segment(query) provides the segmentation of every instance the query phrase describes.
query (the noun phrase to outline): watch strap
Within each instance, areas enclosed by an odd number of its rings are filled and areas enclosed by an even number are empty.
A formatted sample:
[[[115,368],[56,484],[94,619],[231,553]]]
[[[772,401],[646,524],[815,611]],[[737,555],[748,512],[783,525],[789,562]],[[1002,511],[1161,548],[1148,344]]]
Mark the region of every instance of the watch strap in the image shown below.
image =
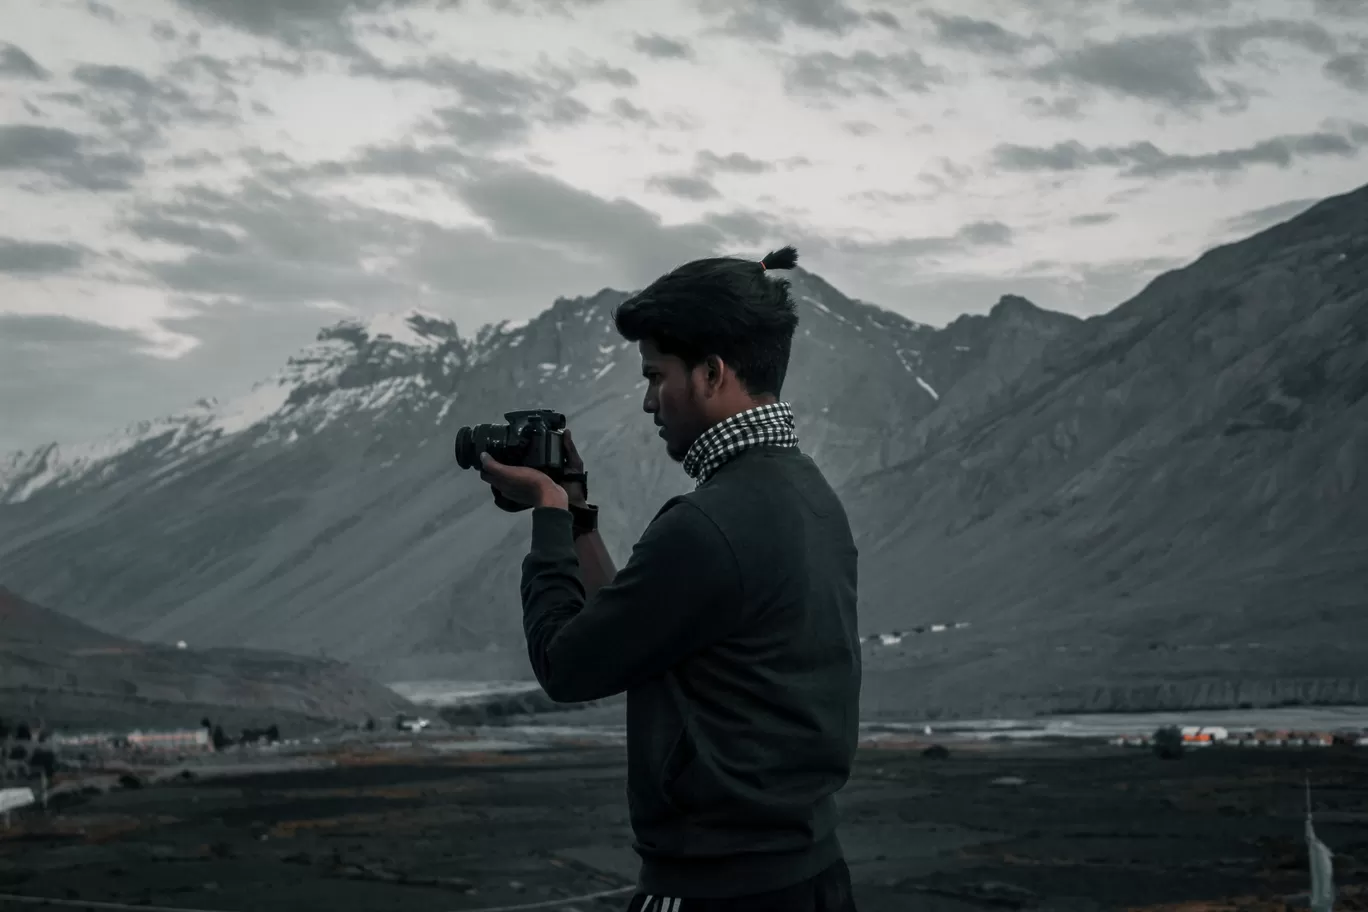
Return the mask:
[[[568,509],[571,514],[573,535],[577,538],[583,535],[597,531],[597,521],[598,509],[596,505],[590,504],[579,505],[571,504]]]
[[[563,485],[566,483],[580,483],[583,487],[585,496],[588,497],[587,470],[582,469],[577,471],[563,471],[560,475],[558,481]]]

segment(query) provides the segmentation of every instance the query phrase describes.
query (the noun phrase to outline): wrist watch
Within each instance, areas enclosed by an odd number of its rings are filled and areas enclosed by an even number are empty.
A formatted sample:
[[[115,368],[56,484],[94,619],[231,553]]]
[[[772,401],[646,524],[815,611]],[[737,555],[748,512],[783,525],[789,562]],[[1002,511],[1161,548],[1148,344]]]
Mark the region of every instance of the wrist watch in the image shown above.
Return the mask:
[[[573,536],[577,538],[596,531],[598,510],[597,506],[592,504],[570,504],[569,509],[572,519],[572,526]]]

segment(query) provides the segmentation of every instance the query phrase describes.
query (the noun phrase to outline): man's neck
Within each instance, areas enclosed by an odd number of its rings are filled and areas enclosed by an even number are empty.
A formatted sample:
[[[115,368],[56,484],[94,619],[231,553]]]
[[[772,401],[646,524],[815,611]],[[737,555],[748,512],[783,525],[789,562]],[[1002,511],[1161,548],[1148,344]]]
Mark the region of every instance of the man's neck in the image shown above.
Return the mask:
[[[779,401],[777,397],[770,395],[750,398],[730,404],[727,408],[722,409],[717,417],[711,422],[713,426],[743,413],[762,406],[775,404]]]

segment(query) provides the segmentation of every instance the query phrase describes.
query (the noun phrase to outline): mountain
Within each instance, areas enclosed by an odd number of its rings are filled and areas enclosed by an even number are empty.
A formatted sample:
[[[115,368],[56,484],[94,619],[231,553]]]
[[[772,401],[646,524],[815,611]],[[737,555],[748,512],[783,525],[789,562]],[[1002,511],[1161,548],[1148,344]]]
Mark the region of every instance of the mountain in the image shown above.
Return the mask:
[[[1106,315],[1082,321],[1007,295],[990,312],[935,329],[849,298],[804,269],[790,272],[801,321],[785,396],[795,403],[803,444],[841,489],[861,546],[862,628],[871,635],[865,693],[868,711],[968,713],[1368,698],[1352,645],[1368,623],[1361,601],[1368,565],[1364,498],[1368,187],[1158,278],[1139,295]],[[456,468],[451,451],[455,428],[535,405],[565,410],[587,459],[608,545],[620,560],[663,500],[689,483],[664,456],[641,407],[636,352],[612,332],[611,311],[627,294],[607,289],[589,297],[560,299],[530,323],[488,326],[469,336],[436,315],[417,313],[334,326],[240,402],[206,403],[88,448],[44,447],[0,462],[0,579],[85,621],[124,636],[210,645],[265,646],[350,660],[386,680],[526,673],[515,586],[526,543],[525,518],[497,512],[477,478]]]
[[[395,693],[360,676],[337,662],[278,653],[233,649],[193,649],[133,641],[102,632],[66,616],[31,603],[0,586],[0,718],[43,723],[56,728],[196,727],[205,716],[235,733],[240,727],[280,724],[287,733],[339,720],[354,724],[370,716],[385,721],[396,712],[416,709]]]
[[[925,703],[999,712],[1018,704],[1107,709],[1151,706],[1367,700],[1368,491],[1368,194],[1368,188],[1328,201],[1249,240],[1211,251],[1187,268],[1161,276],[1119,308],[1061,336],[1000,392],[948,422],[935,415],[920,423],[916,456],[851,483],[843,492],[852,515],[859,517],[864,623],[880,629],[909,619],[970,625],[940,638],[917,638],[871,665],[888,669],[887,694],[914,687]],[[992,680],[1011,683],[980,696]]]
[[[636,348],[615,335],[610,315],[627,294],[605,289],[589,297],[559,300],[529,324],[488,326],[466,338],[449,322],[423,313],[337,324],[239,402],[201,402],[180,415],[136,425],[120,436],[86,448],[47,447],[8,458],[0,478],[0,579],[83,620],[122,635],[165,641],[278,648],[356,661],[388,681],[437,674],[466,677],[526,671],[515,586],[525,543],[525,520],[493,509],[487,487],[455,465],[451,446],[459,425],[498,420],[509,409],[545,405],[565,410],[591,466],[592,495],[604,508],[604,536],[621,560],[664,498],[685,489],[687,478],[661,454],[651,421],[639,412],[641,389]],[[806,271],[791,274],[801,318],[790,385],[806,444],[838,483],[894,463],[907,423],[930,414],[962,378],[982,370],[999,334],[1017,332],[1008,318],[977,318],[940,331],[852,300]],[[1047,325],[1079,322],[1041,312]]]

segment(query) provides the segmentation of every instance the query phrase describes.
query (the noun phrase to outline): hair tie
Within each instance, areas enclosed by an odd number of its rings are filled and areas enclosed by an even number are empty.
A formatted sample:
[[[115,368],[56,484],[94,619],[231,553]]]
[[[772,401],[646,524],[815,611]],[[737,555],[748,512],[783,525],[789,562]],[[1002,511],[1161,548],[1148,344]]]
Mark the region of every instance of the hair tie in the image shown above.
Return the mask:
[[[762,271],[765,271],[766,269],[767,268],[763,258],[762,259],[762,260],[758,262],[761,267]]]

